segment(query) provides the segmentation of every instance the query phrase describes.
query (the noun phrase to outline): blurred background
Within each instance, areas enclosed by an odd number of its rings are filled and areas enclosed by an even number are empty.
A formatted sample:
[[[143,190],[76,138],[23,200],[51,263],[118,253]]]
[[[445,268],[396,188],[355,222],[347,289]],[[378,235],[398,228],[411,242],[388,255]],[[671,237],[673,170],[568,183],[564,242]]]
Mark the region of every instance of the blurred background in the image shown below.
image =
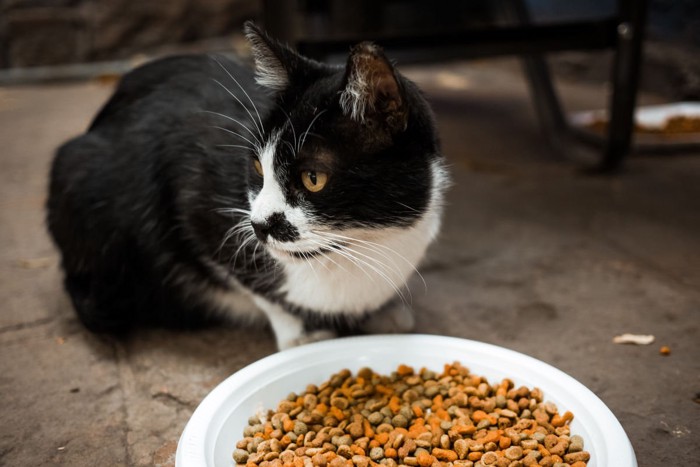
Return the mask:
[[[184,47],[226,49],[238,35],[245,19],[258,19],[291,43],[303,37],[376,37],[413,34],[417,36],[436,31],[454,31],[508,23],[501,11],[504,2],[445,0],[426,8],[426,2],[414,0],[361,1],[320,0],[277,1],[273,0],[175,0],[166,2],[131,0],[1,0],[0,5],[0,69],[60,65],[129,59],[142,54],[159,54]],[[693,0],[649,0],[642,86],[664,94],[675,100],[698,99],[700,93],[700,4]],[[525,5],[533,22],[540,24],[605,17],[613,13],[618,5],[615,0],[558,1],[554,0],[525,0]],[[564,58],[557,57],[555,70],[572,78],[609,80],[608,68],[598,58],[578,54]],[[52,78],[48,71],[41,78]]]

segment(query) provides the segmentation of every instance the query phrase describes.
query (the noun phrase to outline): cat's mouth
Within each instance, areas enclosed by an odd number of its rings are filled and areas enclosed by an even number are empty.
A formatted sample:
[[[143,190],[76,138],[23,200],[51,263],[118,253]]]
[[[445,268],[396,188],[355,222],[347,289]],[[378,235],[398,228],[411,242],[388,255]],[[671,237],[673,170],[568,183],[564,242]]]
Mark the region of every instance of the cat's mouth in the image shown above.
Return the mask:
[[[342,250],[343,246],[344,245],[335,243],[326,247],[306,250],[300,249],[289,249],[281,246],[268,243],[267,246],[268,250],[272,252],[274,256],[306,260],[324,255]]]

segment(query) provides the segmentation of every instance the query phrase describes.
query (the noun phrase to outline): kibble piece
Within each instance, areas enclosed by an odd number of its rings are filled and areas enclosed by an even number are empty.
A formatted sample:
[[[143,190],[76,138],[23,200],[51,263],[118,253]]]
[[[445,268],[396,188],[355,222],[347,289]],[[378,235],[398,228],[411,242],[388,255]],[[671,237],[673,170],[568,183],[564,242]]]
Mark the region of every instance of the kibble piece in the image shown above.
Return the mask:
[[[384,449],[381,447],[375,447],[370,450],[369,458],[373,460],[373,461],[377,461],[383,458],[384,458]]]
[[[505,450],[504,454],[506,458],[507,458],[511,460],[518,460],[522,458],[523,456],[523,451],[522,447],[518,446],[512,446]]]
[[[495,464],[498,459],[498,456],[493,452],[486,452],[481,456],[480,461],[485,465],[491,465]]]
[[[353,453],[349,445],[341,445],[337,447],[336,453],[337,455],[343,457],[350,460],[353,455]]]
[[[393,417],[391,423],[395,428],[398,427],[405,428],[408,424],[408,420],[401,414],[397,414],[397,415]]]
[[[456,452],[449,449],[434,448],[432,451],[432,455],[436,458],[441,461],[448,462],[452,462],[456,460],[458,456]]]
[[[469,450],[469,447],[467,441],[463,439],[459,439],[454,442],[454,449],[460,459],[465,459],[466,456]]]
[[[586,451],[581,451],[579,452],[571,453],[564,455],[564,460],[569,463],[579,462],[588,462],[590,459],[590,454]]]
[[[247,461],[249,457],[249,452],[243,449],[236,449],[233,453],[233,457],[234,461],[238,464],[245,464]]]
[[[570,441],[568,451],[570,453],[579,452],[583,450],[583,438],[579,435],[575,435],[570,438]]]
[[[434,457],[426,452],[421,452],[416,458],[419,466],[422,467],[431,467],[435,460]]]
[[[371,424],[376,425],[380,424],[382,421],[384,417],[380,412],[376,411],[369,415],[368,420]]]

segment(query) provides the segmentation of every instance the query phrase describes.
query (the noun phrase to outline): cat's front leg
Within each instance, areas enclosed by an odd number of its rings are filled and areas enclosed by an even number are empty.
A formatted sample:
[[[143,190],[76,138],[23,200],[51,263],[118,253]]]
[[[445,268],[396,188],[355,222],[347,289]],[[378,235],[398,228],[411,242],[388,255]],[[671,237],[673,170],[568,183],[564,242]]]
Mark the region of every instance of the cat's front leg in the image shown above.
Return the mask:
[[[263,312],[267,317],[274,332],[278,349],[282,350],[312,342],[330,339],[336,337],[336,332],[329,330],[319,330],[307,331],[304,326],[302,319],[286,311],[283,306],[272,302],[260,296],[254,296],[253,299],[255,303]]]
[[[388,334],[403,333],[412,331],[415,325],[415,319],[411,307],[401,300],[394,300],[369,316],[360,327],[361,332],[372,334]]]

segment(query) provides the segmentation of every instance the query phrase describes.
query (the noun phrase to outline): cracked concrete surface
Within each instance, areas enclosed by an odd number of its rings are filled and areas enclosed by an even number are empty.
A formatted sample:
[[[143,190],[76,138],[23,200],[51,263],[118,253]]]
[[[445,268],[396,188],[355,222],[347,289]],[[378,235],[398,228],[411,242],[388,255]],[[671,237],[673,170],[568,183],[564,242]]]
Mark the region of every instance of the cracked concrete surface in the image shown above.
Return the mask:
[[[586,177],[548,148],[539,133],[524,82],[508,63],[479,63],[414,68],[409,71],[425,88],[437,114],[445,151],[452,165],[454,184],[449,194],[443,233],[421,270],[429,288],[425,293],[418,278],[411,285],[419,332],[471,338],[509,347],[553,364],[591,388],[616,414],[632,441],[641,466],[694,465],[700,457],[700,254],[700,157],[696,155],[630,159],[627,172],[617,177]],[[268,330],[212,329],[197,332],[141,331],[121,340],[89,334],[79,325],[61,288],[57,256],[42,225],[48,165],[56,146],[84,129],[111,89],[95,83],[0,88],[0,245],[0,394],[2,422],[0,429],[0,465],[172,465],[178,436],[198,402],[226,376],[275,350],[273,338]],[[601,87],[564,83],[561,88],[570,109],[603,106],[605,95]],[[621,346],[610,343],[613,336],[625,332],[655,334],[657,341],[649,346]],[[659,345],[671,346],[671,356],[659,356]],[[643,96],[643,102],[657,102],[656,96]]]

